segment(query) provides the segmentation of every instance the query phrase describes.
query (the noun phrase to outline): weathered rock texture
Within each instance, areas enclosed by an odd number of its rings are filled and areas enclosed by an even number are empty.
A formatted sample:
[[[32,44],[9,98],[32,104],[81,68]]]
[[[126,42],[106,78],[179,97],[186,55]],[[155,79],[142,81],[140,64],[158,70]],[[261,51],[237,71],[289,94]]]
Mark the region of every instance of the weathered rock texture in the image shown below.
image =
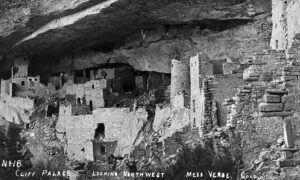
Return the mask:
[[[53,1],[49,2],[32,0],[26,3],[19,1],[12,1],[6,0],[1,7],[1,40],[0,55],[3,65],[8,64],[12,56],[16,54],[28,54],[33,61],[44,65],[48,62],[53,64],[64,55],[70,57],[79,51],[94,50],[105,53],[96,53],[106,61],[112,57],[107,58],[107,52],[121,47],[125,44],[124,48],[135,48],[131,50],[120,50],[115,53],[117,59],[132,63],[142,65],[136,67],[146,70],[153,70],[161,72],[170,71],[165,69],[170,63],[161,62],[160,60],[176,58],[178,51],[183,58],[187,49],[192,49],[190,42],[183,40],[179,40],[178,44],[187,43],[187,48],[176,46],[176,41],[171,43],[166,41],[171,47],[166,46],[164,42],[153,45],[150,45],[147,49],[148,43],[177,38],[185,33],[200,32],[205,29],[211,31],[220,31],[241,25],[253,20],[254,16],[270,10],[270,0],[250,1],[245,0],[209,1],[204,2],[200,1],[180,1],[182,0],[157,2],[147,1],[129,1],[125,0],[115,1],[94,1],[90,0],[74,1]],[[142,56],[146,51],[153,53],[157,50],[160,50],[150,59],[155,59],[155,63],[151,63],[149,68],[143,60],[149,61],[150,57]],[[2,71],[7,69],[9,65],[1,66]],[[176,47],[173,52],[168,49],[173,48]],[[165,70],[159,69],[161,64]],[[135,59],[135,54],[139,55]],[[94,64],[92,59],[90,64]]]
[[[300,27],[299,17],[300,13],[300,2],[295,0],[290,1],[272,0],[272,17],[273,25],[272,38],[270,44],[273,49],[281,50],[285,50],[292,47],[293,43],[298,36],[299,39]]]

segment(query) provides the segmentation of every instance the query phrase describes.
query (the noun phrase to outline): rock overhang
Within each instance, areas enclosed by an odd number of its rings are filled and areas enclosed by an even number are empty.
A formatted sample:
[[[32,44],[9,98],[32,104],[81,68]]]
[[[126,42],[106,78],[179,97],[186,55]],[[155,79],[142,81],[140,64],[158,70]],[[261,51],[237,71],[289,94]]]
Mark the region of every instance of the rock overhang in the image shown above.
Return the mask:
[[[83,50],[97,49],[101,51],[111,51],[122,46],[127,37],[143,29],[155,28],[158,26],[192,25],[221,31],[236,26],[247,23],[252,20],[255,15],[266,11],[270,11],[270,4],[269,0],[250,1],[246,0],[206,1],[199,1],[167,0],[163,1],[131,0],[111,0],[105,1],[87,0],[77,1],[77,5],[72,0],[69,4],[64,1],[52,4],[41,4],[38,6],[30,8],[31,12],[37,12],[34,14],[23,13],[23,25],[14,24],[14,21],[10,26],[14,27],[11,31],[7,31],[5,35],[1,32],[0,58],[2,55],[2,61],[9,61],[13,56],[26,54],[34,59],[44,61],[54,61],[69,53],[77,52]],[[3,27],[5,26],[9,29],[7,21],[2,21]],[[3,65],[0,71],[8,71],[7,67]],[[65,7],[58,8],[59,3],[64,4]],[[36,1],[33,0],[28,6]],[[22,5],[21,8],[26,9]],[[4,11],[4,14],[8,12]]]

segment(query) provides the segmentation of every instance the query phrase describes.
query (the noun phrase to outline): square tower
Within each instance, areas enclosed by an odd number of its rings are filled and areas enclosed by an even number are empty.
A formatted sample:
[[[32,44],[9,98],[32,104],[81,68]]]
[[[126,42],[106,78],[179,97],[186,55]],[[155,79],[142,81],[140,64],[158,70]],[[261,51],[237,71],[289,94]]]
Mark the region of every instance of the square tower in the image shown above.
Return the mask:
[[[188,97],[190,93],[189,88],[190,88],[189,69],[188,65],[184,62],[173,59],[171,62],[171,83],[170,94],[171,106],[175,108],[183,108],[188,106],[188,103],[185,103],[185,100],[189,101]]]
[[[204,123],[205,119],[205,98],[206,94],[204,86],[205,85],[204,80],[206,77],[213,76],[213,65],[210,63],[207,55],[203,53],[199,53],[195,56],[190,58],[190,78],[191,82],[190,89],[191,93],[190,112],[190,123],[192,127],[193,131],[194,130],[198,129],[200,137],[204,136],[203,135]]]

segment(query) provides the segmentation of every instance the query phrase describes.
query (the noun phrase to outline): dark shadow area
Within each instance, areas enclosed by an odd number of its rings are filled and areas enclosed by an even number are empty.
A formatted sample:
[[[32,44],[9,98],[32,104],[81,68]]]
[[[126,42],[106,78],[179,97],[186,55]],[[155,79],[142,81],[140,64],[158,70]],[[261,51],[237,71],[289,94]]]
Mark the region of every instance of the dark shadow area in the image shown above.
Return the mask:
[[[104,138],[105,136],[105,127],[103,123],[98,123],[96,130],[95,128],[95,133],[94,138],[97,139]]]
[[[0,126],[0,160],[1,164],[0,169],[0,179],[11,180],[18,179],[15,174],[15,172],[17,169],[17,163],[14,164],[16,165],[12,165],[15,161],[21,160],[21,162],[22,166],[18,168],[19,170],[24,171],[28,170],[28,169],[32,168],[32,165],[30,159],[33,156],[26,146],[26,139],[20,137],[21,127],[20,125],[16,125],[11,123],[9,123],[6,127]],[[8,160],[9,160],[13,163],[11,165]]]

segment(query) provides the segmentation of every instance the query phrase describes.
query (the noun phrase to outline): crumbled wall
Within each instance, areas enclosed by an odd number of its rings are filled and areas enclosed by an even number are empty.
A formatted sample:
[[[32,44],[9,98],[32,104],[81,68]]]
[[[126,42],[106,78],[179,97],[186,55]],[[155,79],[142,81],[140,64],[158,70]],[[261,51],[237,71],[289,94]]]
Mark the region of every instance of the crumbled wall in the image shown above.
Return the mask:
[[[281,116],[276,116],[270,117],[269,114],[277,114],[277,109],[273,109],[278,106],[277,103],[281,102],[280,97],[272,95],[266,97],[264,94],[268,91],[268,89],[282,83],[281,79],[283,67],[287,64],[287,60],[285,58],[284,52],[280,51],[265,50],[254,54],[252,60],[244,61],[244,65],[251,66],[244,70],[243,77],[243,83],[238,88],[233,98],[225,100],[224,104],[227,108],[228,115],[227,118],[227,126],[235,128],[242,138],[241,145],[243,148],[243,160],[246,166],[246,168],[257,155],[265,148],[267,148],[277,143],[277,139],[283,136],[283,132],[284,128],[283,123],[284,118],[283,117],[290,113],[284,111]],[[266,98],[272,99],[271,106],[262,104]],[[266,112],[261,114],[262,107]]]
[[[105,71],[107,75],[106,79],[114,79],[115,77],[115,69],[113,68],[101,68],[103,69],[98,69],[97,72],[97,76],[98,78],[103,77],[101,75],[101,71]]]
[[[42,97],[45,95],[46,91],[46,86],[40,83],[40,77],[38,76],[36,77],[18,78],[12,79],[13,84],[12,85],[12,92],[13,96],[18,97],[38,96]],[[24,84],[24,85],[21,84],[23,80]]]
[[[215,81],[214,96],[214,100],[218,101],[217,102],[218,120],[219,126],[223,126],[226,125],[227,113],[227,108],[223,106],[223,103],[225,99],[233,97],[237,92],[237,88],[244,83],[243,80],[243,78],[241,74],[230,74],[228,75],[215,75]]]
[[[106,88],[106,81],[105,79],[101,79],[99,80],[93,80],[89,81],[84,84],[74,84],[66,86],[65,85],[66,93],[66,94],[75,95],[76,95],[76,99],[78,98],[82,99],[84,96],[86,99],[87,104],[89,104],[91,100],[93,108],[97,108],[104,107],[103,90],[104,89]]]
[[[104,123],[105,129],[105,137],[102,141],[107,142],[119,141],[116,149],[115,153],[121,154],[128,148],[130,149],[139,131],[143,124],[143,123],[147,121],[147,112],[143,109],[139,109],[135,111],[130,112],[129,109],[123,108],[100,108],[93,111],[93,114],[89,115],[69,116],[71,115],[60,115],[56,127],[58,132],[66,132],[68,143],[68,148],[67,150],[69,159],[75,159],[80,160],[84,158],[90,160],[94,161],[92,141],[94,138],[94,133],[98,123]],[[84,153],[80,150],[83,148],[85,149]]]

